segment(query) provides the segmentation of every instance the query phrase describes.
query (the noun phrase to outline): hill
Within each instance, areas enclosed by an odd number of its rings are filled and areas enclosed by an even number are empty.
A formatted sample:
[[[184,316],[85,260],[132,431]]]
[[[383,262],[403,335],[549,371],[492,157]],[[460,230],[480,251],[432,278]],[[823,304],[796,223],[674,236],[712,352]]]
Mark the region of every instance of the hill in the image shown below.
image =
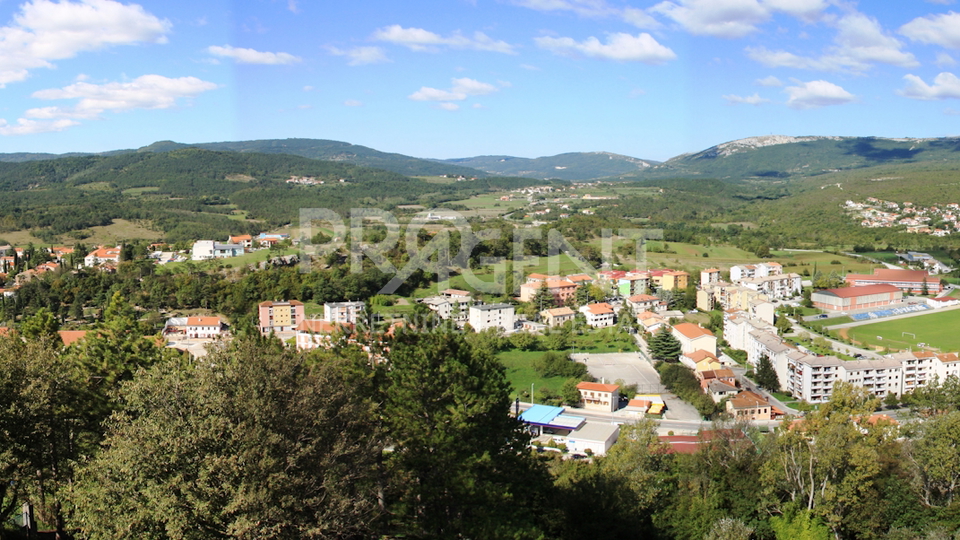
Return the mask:
[[[846,170],[851,170],[891,164],[960,162],[960,138],[894,139],[867,137],[820,137],[763,136],[737,140],[717,145],[699,152],[682,155],[624,177],[631,179],[674,177],[678,176],[728,179],[791,179],[815,176]]]
[[[497,175],[575,181],[581,181],[632,173],[637,173],[653,166],[656,162],[605,152],[576,152],[532,159],[508,156],[482,156],[444,160],[443,162],[479,169],[488,173]]]

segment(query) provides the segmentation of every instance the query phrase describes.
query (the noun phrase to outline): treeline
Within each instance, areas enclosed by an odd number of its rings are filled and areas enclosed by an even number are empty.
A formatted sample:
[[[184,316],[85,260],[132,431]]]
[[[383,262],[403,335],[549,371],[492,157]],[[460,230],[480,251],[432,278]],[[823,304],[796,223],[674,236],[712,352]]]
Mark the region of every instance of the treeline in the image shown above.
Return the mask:
[[[512,412],[505,372],[489,351],[442,326],[431,330],[397,329],[392,337],[358,334],[383,360],[374,363],[357,347],[336,339],[333,349],[300,354],[246,331],[201,361],[193,361],[144,339],[133,322],[132,311],[119,294],[113,296],[100,329],[66,350],[54,343],[56,324],[42,311],[0,342],[0,508],[4,522],[23,501],[32,503],[40,526],[82,538],[458,538],[555,538],[638,537],[656,539],[946,539],[960,529],[956,496],[960,471],[960,385],[955,378],[920,391],[910,401],[924,420],[901,427],[872,416],[880,401],[858,388],[839,382],[829,404],[768,434],[740,424],[724,424],[700,435],[694,452],[677,452],[657,437],[654,422],[627,423],[607,456],[567,461],[557,452],[536,453]]]

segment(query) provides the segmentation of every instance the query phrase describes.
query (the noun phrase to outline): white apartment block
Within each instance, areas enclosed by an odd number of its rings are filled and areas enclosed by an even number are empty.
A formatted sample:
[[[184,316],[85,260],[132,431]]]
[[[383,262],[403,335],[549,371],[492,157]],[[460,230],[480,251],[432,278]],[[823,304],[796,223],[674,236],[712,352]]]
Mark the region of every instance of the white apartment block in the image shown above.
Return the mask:
[[[731,267],[730,272],[730,280],[735,283],[747,278],[764,277],[782,274],[782,265],[776,262],[768,262],[766,263],[760,263],[749,265],[739,265]]]
[[[798,296],[802,292],[801,275],[794,273],[787,274],[779,274],[741,279],[738,283],[742,286],[766,295],[771,300],[776,300]]]
[[[324,303],[324,320],[331,323],[338,324],[356,324],[359,313],[364,309],[364,302],[360,301],[348,302]]]
[[[480,332],[490,328],[500,328],[506,332],[514,330],[515,318],[514,306],[510,304],[488,304],[480,306],[471,306],[469,309],[469,323],[476,332]]]

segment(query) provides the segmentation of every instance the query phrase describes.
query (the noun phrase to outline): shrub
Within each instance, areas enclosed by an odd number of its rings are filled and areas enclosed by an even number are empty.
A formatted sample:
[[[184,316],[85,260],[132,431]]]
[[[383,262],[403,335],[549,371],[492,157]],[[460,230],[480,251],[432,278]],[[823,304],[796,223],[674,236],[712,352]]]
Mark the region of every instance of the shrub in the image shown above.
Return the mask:
[[[533,362],[533,369],[542,377],[554,377],[579,378],[586,374],[587,370],[586,365],[570,360],[568,355],[552,351],[549,351]]]

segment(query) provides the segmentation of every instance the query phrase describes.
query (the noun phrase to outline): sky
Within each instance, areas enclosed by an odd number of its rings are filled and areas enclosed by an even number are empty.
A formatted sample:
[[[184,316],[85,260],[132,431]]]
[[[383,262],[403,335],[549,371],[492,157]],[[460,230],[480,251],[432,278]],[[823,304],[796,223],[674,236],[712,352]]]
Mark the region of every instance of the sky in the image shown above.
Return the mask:
[[[94,152],[141,147],[163,139],[185,143],[294,138],[332,139],[418,157],[453,158],[482,155],[545,156],[568,152],[604,151],[661,161],[728,141],[761,135],[917,137],[960,136],[960,6],[953,0],[862,1],[826,0],[197,0],[0,0],[0,152]]]

